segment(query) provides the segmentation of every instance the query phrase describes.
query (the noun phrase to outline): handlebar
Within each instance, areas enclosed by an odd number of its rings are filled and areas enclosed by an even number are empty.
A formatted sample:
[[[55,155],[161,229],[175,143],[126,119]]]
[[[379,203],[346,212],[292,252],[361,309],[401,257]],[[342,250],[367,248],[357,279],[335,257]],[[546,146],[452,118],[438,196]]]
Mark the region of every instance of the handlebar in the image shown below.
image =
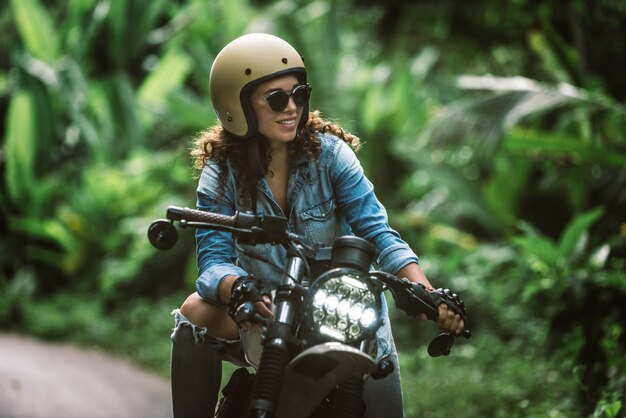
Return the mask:
[[[298,236],[287,231],[287,219],[279,216],[265,215],[256,215],[249,213],[236,212],[231,216],[206,211],[174,206],[168,206],[166,214],[167,220],[161,219],[152,223],[148,231],[148,237],[153,246],[160,249],[170,249],[177,241],[177,231],[173,225],[175,221],[180,222],[181,226],[188,226],[197,228],[222,230],[234,233],[241,240],[251,244],[265,243],[282,244],[301,241]],[[428,319],[436,321],[439,315],[438,307],[441,303],[445,303],[463,318],[467,327],[467,323],[464,305],[457,303],[455,299],[443,293],[431,292],[419,285],[381,271],[371,273],[385,283],[391,292],[397,307],[413,317],[423,312]],[[444,333],[435,339],[429,348],[430,356],[448,355],[454,343],[454,336]],[[466,328],[461,335],[467,339],[471,338],[471,332]]]
[[[153,222],[148,231],[149,240],[155,247],[163,250],[172,248],[177,239],[177,232],[173,225],[175,221],[180,223],[181,227],[192,227],[200,229],[208,229],[226,231],[234,234],[240,242],[254,245],[264,243],[278,244],[301,243],[300,237],[288,231],[288,220],[282,216],[264,215],[255,215],[251,213],[235,212],[232,216],[200,210],[173,206],[168,206],[166,213],[167,219],[161,219]]]
[[[167,219],[174,221],[178,221],[190,223],[203,223],[214,224],[239,228],[250,228],[258,222],[258,217],[251,214],[236,212],[231,216],[194,209],[177,207],[178,206],[168,206],[166,214]]]

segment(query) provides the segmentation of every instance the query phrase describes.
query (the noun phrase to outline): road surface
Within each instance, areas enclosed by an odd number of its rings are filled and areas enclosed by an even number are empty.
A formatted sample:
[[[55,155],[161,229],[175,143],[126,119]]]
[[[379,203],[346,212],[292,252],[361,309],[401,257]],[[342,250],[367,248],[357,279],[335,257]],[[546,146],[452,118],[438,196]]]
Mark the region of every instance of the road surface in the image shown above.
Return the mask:
[[[23,337],[0,334],[0,418],[172,418],[171,400],[168,381],[160,377],[137,368],[127,361],[109,357],[96,351],[81,349],[67,345],[44,343]]]

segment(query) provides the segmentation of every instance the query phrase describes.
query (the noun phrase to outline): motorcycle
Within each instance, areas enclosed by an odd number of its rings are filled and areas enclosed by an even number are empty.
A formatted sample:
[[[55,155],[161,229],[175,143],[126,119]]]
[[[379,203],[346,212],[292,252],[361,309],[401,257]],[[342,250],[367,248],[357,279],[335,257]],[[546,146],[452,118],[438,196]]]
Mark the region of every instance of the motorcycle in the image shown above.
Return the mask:
[[[307,245],[301,237],[288,231],[284,217],[237,212],[231,216],[169,205],[165,219],[155,220],[148,229],[148,238],[154,247],[165,250],[175,246],[178,234],[175,226],[217,230],[231,233],[238,248],[260,244],[283,245],[287,251],[285,266],[276,265],[248,248],[246,254],[271,264],[281,273],[281,279],[272,299],[274,316],[270,320],[261,317],[256,311],[253,302],[240,295],[242,302],[233,314],[237,323],[250,322],[262,323],[264,326],[239,331],[246,362],[257,371],[252,375],[243,367],[233,373],[216,410],[215,417],[277,417],[303,418],[319,416],[344,417],[362,417],[364,412],[363,389],[366,378],[380,379],[393,372],[393,364],[387,357],[377,362],[372,354],[376,345],[376,332],[382,324],[382,297],[385,290],[389,290],[397,307],[413,317],[423,312],[431,320],[437,320],[439,304],[444,303],[467,323],[464,304],[458,296],[447,289],[430,292],[421,285],[381,271],[369,271],[375,256],[372,244],[356,236],[343,236],[336,239],[331,248]],[[449,355],[455,341],[455,335],[441,333],[428,345],[428,353],[433,357]],[[466,327],[463,336],[470,339],[471,333]]]

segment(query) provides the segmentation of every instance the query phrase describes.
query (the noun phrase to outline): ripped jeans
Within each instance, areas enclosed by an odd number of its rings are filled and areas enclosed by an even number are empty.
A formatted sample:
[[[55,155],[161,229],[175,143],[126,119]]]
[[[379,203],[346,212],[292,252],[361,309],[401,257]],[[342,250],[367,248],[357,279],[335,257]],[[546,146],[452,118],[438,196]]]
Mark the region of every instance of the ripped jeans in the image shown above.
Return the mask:
[[[208,335],[206,328],[199,327],[192,323],[177,309],[172,313],[175,318],[175,327],[172,334],[171,379],[174,418],[191,418],[212,416],[218,397],[221,380],[221,362],[225,360],[242,367],[246,366],[241,345],[239,340],[227,340],[217,339]],[[397,354],[392,338],[389,357],[394,364],[394,371],[385,378],[377,380],[369,378],[365,381],[364,398],[366,405],[365,418],[403,418],[401,381]]]

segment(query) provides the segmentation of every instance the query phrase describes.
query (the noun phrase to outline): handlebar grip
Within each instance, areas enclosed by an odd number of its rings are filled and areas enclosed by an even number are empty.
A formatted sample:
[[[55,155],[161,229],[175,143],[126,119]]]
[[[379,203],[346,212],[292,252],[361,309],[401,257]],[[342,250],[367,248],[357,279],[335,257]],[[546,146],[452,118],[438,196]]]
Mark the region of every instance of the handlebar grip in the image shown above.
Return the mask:
[[[169,206],[167,209],[167,218],[176,221],[199,222],[209,223],[230,226],[235,226],[236,220],[236,215],[231,216],[199,210],[187,208],[183,208],[174,206]]]

